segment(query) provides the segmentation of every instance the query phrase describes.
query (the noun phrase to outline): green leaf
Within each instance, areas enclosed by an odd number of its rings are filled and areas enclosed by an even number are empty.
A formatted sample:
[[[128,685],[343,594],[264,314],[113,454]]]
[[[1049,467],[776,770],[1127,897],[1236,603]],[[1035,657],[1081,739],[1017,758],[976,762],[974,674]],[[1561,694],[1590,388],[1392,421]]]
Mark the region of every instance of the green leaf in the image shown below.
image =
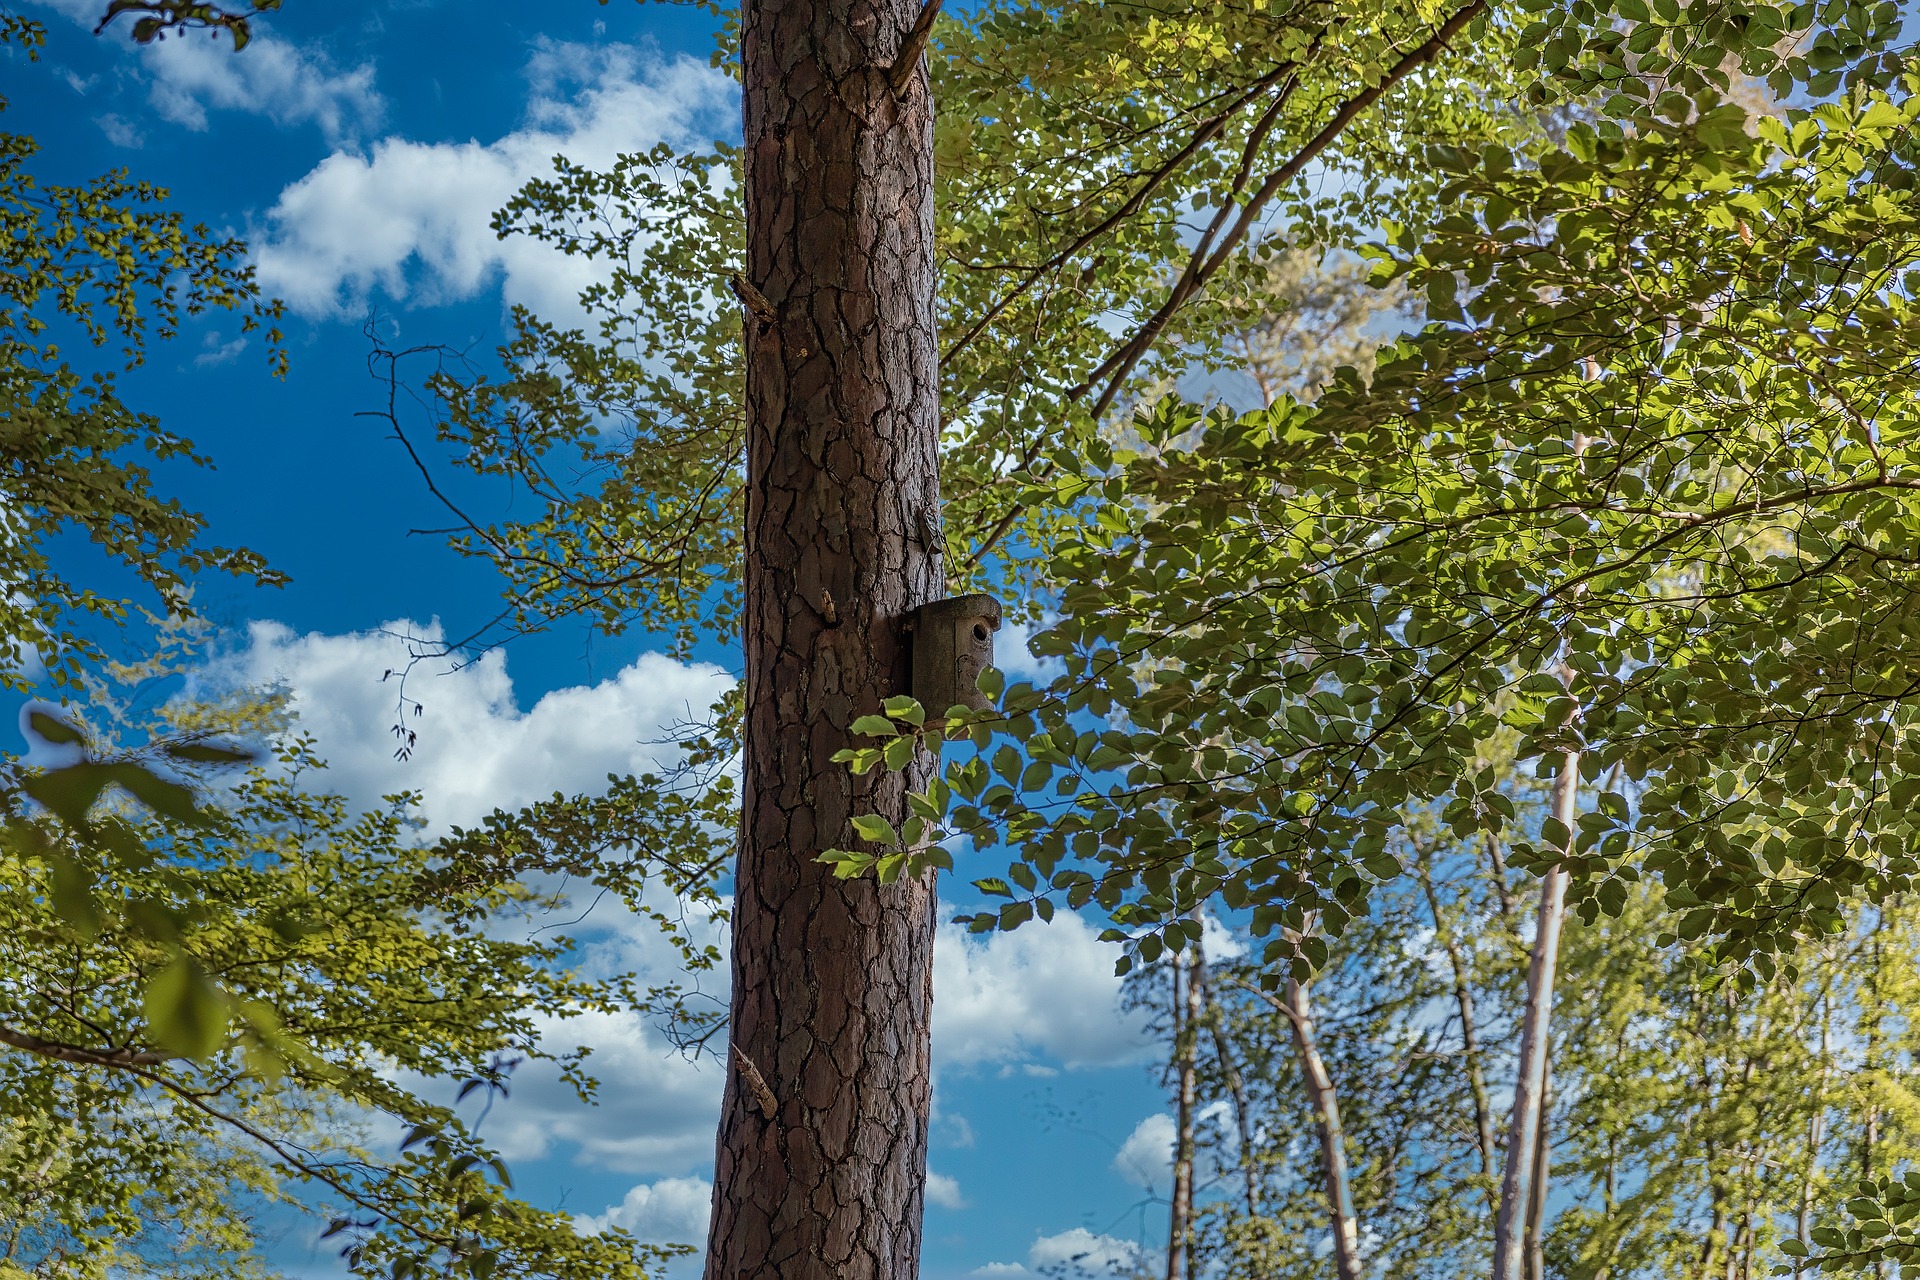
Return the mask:
[[[163,778],[138,763],[124,763],[110,766],[112,780],[149,808],[162,815],[190,825],[203,825],[207,820],[190,788]]]
[[[231,747],[210,743],[163,744],[161,750],[170,757],[189,762],[221,766],[233,766],[254,763],[258,758],[257,754],[243,748]]]
[[[80,731],[68,722],[47,712],[32,708],[27,713],[27,723],[32,732],[49,743],[60,744],[76,744],[83,740]]]
[[[1005,689],[1005,675],[996,668],[989,667],[981,671],[976,680],[976,688],[991,701],[997,701]]]
[[[900,839],[896,830],[891,822],[884,818],[876,815],[862,815],[852,819],[851,825],[860,837],[871,842],[892,845],[900,845]]]
[[[145,1011],[152,1038],[161,1049],[176,1056],[198,1060],[209,1059],[224,1041],[229,1021],[228,1000],[194,959],[181,954],[149,980],[145,994]]]
[[[904,769],[911,764],[918,750],[919,740],[912,736],[901,736],[888,742],[882,752],[884,761],[888,768],[896,771]]]
[[[855,719],[849,727],[849,732],[856,735],[880,737],[892,737],[898,735],[899,731],[895,724],[884,716],[874,715],[864,715]]]
[[[83,828],[86,824],[88,815],[102,791],[112,779],[111,767],[92,762],[52,769],[23,778],[20,785],[27,795],[50,811],[70,828]]]
[[[926,724],[926,711],[915,698],[905,695],[899,695],[885,699],[883,709],[889,717],[903,721],[917,727]]]

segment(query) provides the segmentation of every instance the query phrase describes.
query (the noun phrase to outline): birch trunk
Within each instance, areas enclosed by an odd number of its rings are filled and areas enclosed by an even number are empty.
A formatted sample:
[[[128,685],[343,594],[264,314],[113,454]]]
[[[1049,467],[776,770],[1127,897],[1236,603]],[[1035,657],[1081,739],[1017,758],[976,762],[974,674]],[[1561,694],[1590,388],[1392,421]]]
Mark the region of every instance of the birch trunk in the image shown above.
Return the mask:
[[[1531,952],[1518,1068],[1499,1205],[1496,1214],[1492,1280],[1521,1280],[1527,1269],[1525,1225],[1536,1193],[1536,1169],[1542,1137],[1552,998],[1559,940],[1564,918],[1568,872],[1556,865],[1542,880],[1535,937]],[[1580,753],[1568,750],[1564,756],[1552,789],[1552,812],[1571,836],[1576,817]]]

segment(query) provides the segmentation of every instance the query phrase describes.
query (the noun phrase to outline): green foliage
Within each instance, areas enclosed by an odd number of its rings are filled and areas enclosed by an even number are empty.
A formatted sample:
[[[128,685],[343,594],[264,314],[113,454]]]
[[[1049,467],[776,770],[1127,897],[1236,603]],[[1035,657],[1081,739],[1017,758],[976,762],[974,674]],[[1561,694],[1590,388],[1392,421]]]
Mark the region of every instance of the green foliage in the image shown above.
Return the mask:
[[[608,277],[580,295],[589,328],[569,327],[516,308],[513,339],[498,352],[503,373],[495,380],[444,360],[428,384],[442,405],[439,435],[468,470],[522,484],[544,511],[536,520],[469,526],[453,544],[461,553],[491,559],[507,574],[509,618],[523,630],[574,615],[611,634],[634,622],[673,635],[684,651],[703,622],[731,628],[736,614],[744,424],[740,384],[741,320],[727,282],[744,252],[734,153],[722,145],[711,154],[680,157],[664,145],[647,154],[623,156],[603,175],[559,158],[552,177],[531,182],[493,220],[499,235],[524,235],[601,264]]]
[[[245,5],[232,7],[196,0],[108,0],[96,32],[103,31],[121,15],[134,15],[130,30],[131,39],[142,44],[163,40],[170,34],[182,38],[191,30],[209,29],[216,35],[223,31],[230,37],[234,52],[244,48],[251,38],[251,17],[280,10],[283,0],[246,0]]]
[[[724,1026],[724,1003],[698,984],[724,958],[712,938],[730,916],[719,887],[735,850],[739,799],[732,768],[739,752],[741,697],[736,688],[711,708],[707,723],[684,725],[676,736],[684,758],[669,771],[608,779],[607,790],[598,796],[554,796],[515,812],[495,810],[474,829],[456,829],[436,846],[442,862],[426,876],[425,891],[439,909],[476,913],[476,921],[494,908],[491,900],[475,894],[511,892],[514,885],[560,878],[614,899],[630,911],[653,922],[676,951],[684,977],[635,994],[618,979],[627,1006],[653,1016],[683,1050],[699,1050]]]
[[[1658,939],[1667,909],[1643,882],[1615,916],[1570,926],[1564,942],[1553,1024],[1550,1205],[1545,1242],[1547,1275],[1621,1278],[1762,1273],[1806,1268],[1848,1272],[1905,1260],[1886,1214],[1909,1219],[1911,1189],[1892,1176],[1920,1154],[1920,1114],[1905,1083],[1918,1042],[1900,1014],[1916,995],[1915,912],[1907,900],[1868,914],[1844,935],[1806,942],[1795,957],[1798,979],[1776,978],[1742,995],[1719,981],[1706,946]],[[1371,1265],[1391,1280],[1485,1274],[1500,1152],[1481,1153],[1479,1112],[1498,1143],[1513,1055],[1525,999],[1526,942],[1517,925],[1532,878],[1503,868],[1498,844],[1453,836],[1432,811],[1410,816],[1398,856],[1410,873],[1381,890],[1329,951],[1313,985],[1317,1037],[1338,1093],[1358,1218]],[[1229,1276],[1317,1277],[1325,1271],[1313,1248],[1324,1235],[1327,1211],[1316,1152],[1300,1135],[1312,1123],[1288,1020],[1257,991],[1264,966],[1232,960],[1210,965],[1210,998],[1198,1056],[1203,1169],[1216,1171],[1200,1234],[1201,1268]],[[1543,808],[1546,788],[1498,768],[1523,817]],[[1821,1225],[1845,1198],[1853,1226]],[[1164,962],[1132,979],[1137,989],[1158,983]],[[1241,1121],[1256,1141],[1241,1149]]]
[[[127,568],[171,610],[186,610],[194,575],[217,570],[272,585],[283,580],[252,552],[202,545],[203,519],[154,489],[149,464],[174,460],[206,466],[188,441],[121,401],[112,375],[74,365],[63,348],[118,346],[117,357],[129,367],[142,362],[149,342],[172,340],[184,319],[219,310],[239,316],[241,332],[262,332],[276,370],[285,367],[278,331],[279,304],[260,299],[243,243],[186,223],[165,206],[168,192],[117,170],[81,185],[42,184],[28,168],[38,144],[22,134],[0,133],[0,461],[0,500],[7,512],[0,540],[0,684],[21,689],[31,657],[38,656],[55,685],[72,685],[82,665],[100,656],[96,644],[77,628],[86,617],[123,621],[128,603],[83,588],[49,556],[53,539],[77,532]],[[0,38],[35,53],[45,33],[35,23],[9,17]]]
[[[19,1224],[42,1258],[105,1269],[155,1237],[150,1215],[207,1225],[203,1245],[244,1259],[253,1243],[239,1211],[191,1217],[219,1196],[260,1194],[338,1213],[334,1234],[357,1274],[638,1275],[669,1253],[618,1233],[580,1237],[567,1218],[513,1198],[506,1169],[450,1107],[427,1100],[432,1081],[501,1093],[513,1063],[555,1054],[538,1023],[632,1004],[624,980],[588,982],[566,968],[569,940],[505,941],[497,935],[502,914],[547,905],[546,898],[460,863],[466,844],[419,842],[411,796],[364,814],[312,786],[321,767],[309,740],[287,732],[273,738],[271,761],[228,789],[203,774],[232,760],[208,736],[270,733],[285,726],[279,707],[242,700],[222,707],[169,705],[141,752],[126,756],[77,719],[41,720],[43,734],[81,738],[85,784],[168,788],[137,808],[104,791],[61,818],[22,802],[48,776],[11,766],[3,790],[13,803],[0,843],[0,970],[10,997],[0,1028],[0,1135],[23,1151],[4,1194],[32,1199]],[[366,1151],[351,1126],[374,1116],[411,1130],[399,1153]],[[589,1097],[594,1083],[563,1056],[564,1073]]]
[[[1043,551],[1078,522],[1054,506],[1019,503],[1026,473],[1058,453],[1095,453],[1124,428],[1107,409],[1155,394],[1185,369],[1219,363],[1244,298],[1269,288],[1270,255],[1237,256],[1224,241],[1237,219],[1290,218],[1299,244],[1343,245],[1385,216],[1418,221],[1436,182],[1417,146],[1440,137],[1463,145],[1535,135],[1539,122],[1499,106],[1509,88],[1510,24],[1482,22],[1446,53],[1446,74],[1412,76],[1401,64],[1432,38],[1440,20],[1424,5],[1398,3],[1350,16],[1323,4],[1174,8],[1145,23],[1130,8],[1016,3],[943,11],[930,57],[934,78],[944,445],[942,490],[950,583],[1032,584],[1048,567]],[[577,615],[608,631],[637,625],[687,641],[694,627],[734,627],[741,518],[741,315],[759,324],[771,303],[731,280],[743,262],[736,155],[726,148],[682,158],[658,149],[594,174],[564,160],[502,210],[495,227],[592,258],[610,277],[582,297],[588,326],[519,313],[497,377],[465,368],[437,378],[444,434],[458,465],[524,483],[541,514],[497,525],[467,520],[458,549],[488,558],[507,575],[511,625],[522,629]],[[1153,358],[1113,364],[1114,331],[1146,324],[1206,225],[1226,264],[1170,317],[1153,321]],[[1305,173],[1309,151],[1323,179]]]
[[[1629,133],[1581,126],[1537,157],[1435,150],[1450,213],[1420,242],[1395,232],[1381,272],[1426,290],[1431,324],[1382,360],[1370,386],[1346,376],[1310,407],[1287,401],[1241,416],[1164,401],[1138,422],[1145,451],[1064,460],[1044,499],[1087,518],[1052,562],[1065,616],[1035,647],[1067,664],[1050,687],[1008,689],[997,722],[969,726],[982,750],[947,768],[946,828],[1011,852],[1070,905],[1099,904],[1149,960],[1168,926],[1213,895],[1271,937],[1315,914],[1334,934],[1397,864],[1385,852],[1402,813],[1436,803],[1459,830],[1501,833],[1508,820],[1473,761],[1507,728],[1544,769],[1574,744],[1589,783],[1618,767],[1646,790],[1636,810],[1607,798],[1581,821],[1567,864],[1584,879],[1585,909],[1618,909],[1634,876],[1660,879],[1680,938],[1709,937],[1763,980],[1800,938],[1842,930],[1847,900],[1903,891],[1918,864],[1908,793],[1914,723],[1903,648],[1917,600],[1905,565],[1916,536],[1907,385],[1884,374],[1916,358],[1905,277],[1915,260],[1907,122],[1920,104],[1906,85],[1742,131],[1739,111],[1710,102]],[[1551,838],[1514,854],[1533,867],[1560,856]]]

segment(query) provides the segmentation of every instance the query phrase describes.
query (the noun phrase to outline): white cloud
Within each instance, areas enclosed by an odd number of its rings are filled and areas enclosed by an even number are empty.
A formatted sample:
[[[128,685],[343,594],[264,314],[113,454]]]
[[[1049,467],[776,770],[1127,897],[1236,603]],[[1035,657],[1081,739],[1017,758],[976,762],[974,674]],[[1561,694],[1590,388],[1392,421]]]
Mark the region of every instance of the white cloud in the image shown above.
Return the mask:
[[[1113,1170],[1128,1182],[1145,1190],[1170,1186],[1177,1133],[1175,1120],[1164,1112],[1142,1118],[1111,1161]],[[1226,1101],[1218,1101],[1201,1108],[1196,1115],[1196,1123],[1225,1122],[1232,1112]],[[1208,1147],[1198,1154],[1199,1172],[1203,1180],[1217,1175],[1220,1152]]]
[[[135,125],[116,114],[108,113],[95,116],[96,123],[110,142],[117,146],[131,149],[141,147],[144,143],[144,136]]]
[[[1080,916],[1061,915],[1050,924],[1030,924],[1015,931],[975,937],[956,924],[942,925],[935,939],[934,1041],[936,1063],[956,1067],[995,1063],[1017,1064],[1042,1054],[1068,1067],[1114,1065],[1138,1060],[1150,1047],[1141,1015],[1120,1009],[1121,980],[1113,975],[1115,953]]]
[[[1113,1169],[1128,1182],[1146,1189],[1168,1186],[1177,1134],[1174,1119],[1163,1113],[1156,1113],[1141,1120],[1116,1154],[1112,1162]]]
[[[1203,934],[1202,943],[1205,957],[1210,963],[1237,959],[1245,955],[1248,949],[1246,941],[1209,912],[1202,919]]]
[[[246,647],[216,663],[203,679],[216,685],[285,683],[291,690],[301,729],[316,736],[320,754],[330,765],[322,785],[368,807],[384,794],[410,789],[424,793],[424,815],[437,833],[454,824],[470,825],[495,807],[512,808],[552,794],[599,790],[608,774],[638,772],[675,758],[674,749],[656,744],[664,725],[702,715],[732,680],[718,668],[647,653],[599,685],[557,688],[523,711],[517,703],[505,653],[499,649],[454,672],[445,663],[417,665],[407,679],[405,693],[424,707],[418,717],[399,706],[399,672],[407,666],[410,634],[431,643],[441,639],[440,628],[399,621],[374,632],[302,635],[272,621],[251,623]],[[418,735],[411,759],[395,760],[392,727],[400,719]]]
[[[576,1163],[623,1173],[677,1175],[710,1166],[724,1080],[719,1064],[707,1059],[695,1064],[682,1057],[640,1016],[630,1013],[593,1013],[566,1020],[542,1019],[540,1029],[544,1047],[560,1051],[581,1043],[592,1049],[585,1069],[604,1083],[592,1105],[583,1104],[551,1063],[532,1063],[514,1075],[511,1098],[497,1104],[485,1123],[484,1135],[511,1163],[571,1154]]]
[[[976,1276],[1015,1275],[1027,1273],[1027,1269],[1023,1264],[1016,1262],[989,1262],[972,1270],[969,1274]]]
[[[1037,1238],[1029,1250],[1028,1265],[1035,1271],[1049,1266],[1075,1268],[1083,1272],[1120,1271],[1136,1266],[1142,1253],[1138,1244],[1116,1237],[1094,1233],[1084,1228],[1074,1228],[1054,1235]]]
[[[1035,632],[1050,626],[1056,619],[1044,617],[1038,625],[1022,621],[1006,621],[994,638],[995,665],[1005,674],[1015,680],[1025,680],[1038,684],[1049,682],[1065,672],[1065,663],[1055,656],[1039,657],[1033,654],[1030,645]]]
[[[600,1214],[576,1218],[576,1225],[587,1234],[597,1234],[612,1228],[624,1228],[645,1244],[702,1244],[707,1233],[713,1184],[698,1177],[677,1177],[634,1186],[619,1203]]]
[[[284,126],[314,124],[331,143],[378,125],[385,105],[374,85],[374,67],[368,63],[348,69],[336,67],[324,52],[258,33],[244,50],[236,54],[226,41],[179,38],[156,42],[143,50],[143,67],[151,78],[149,95],[153,108],[162,118],[196,132],[209,128],[208,109],[253,112]]]
[[[383,673],[405,667],[410,650],[405,635],[437,641],[439,629],[401,621],[374,632],[302,635],[270,621],[251,624],[247,643],[199,677],[209,690],[281,682],[290,690],[300,730],[313,735],[329,769],[314,783],[368,807],[395,790],[420,791],[429,832],[473,823],[494,807],[511,808],[552,794],[599,790],[607,775],[641,771],[678,754],[653,742],[670,722],[702,714],[731,680],[718,668],[648,653],[598,685],[557,688],[524,709],[517,702],[506,653],[495,651],[456,671],[432,663],[415,668],[405,688],[426,710],[405,722],[419,734],[411,760],[395,760],[390,727],[397,716],[398,678],[383,680]],[[639,1014],[594,1012],[571,1018],[540,1019],[543,1046],[557,1052],[588,1045],[587,1071],[608,1084],[593,1106],[584,1105],[553,1063],[529,1062],[513,1079],[512,1096],[493,1107],[485,1134],[512,1161],[567,1155],[584,1164],[635,1174],[678,1175],[709,1165],[723,1079],[718,1066],[688,1062]],[[587,905],[581,901],[541,923],[560,926],[580,941],[582,962],[594,973],[638,973],[643,984],[679,974],[678,957],[653,924],[614,902],[602,902],[578,925]]]
[[[247,49],[236,53],[228,39],[175,35],[140,46],[128,39],[125,20],[111,30],[116,42],[139,66],[136,82],[146,84],[151,109],[164,120],[196,132],[209,128],[209,109],[256,113],[284,126],[314,124],[331,143],[378,124],[385,104],[374,86],[374,69],[370,64],[339,68],[324,51],[309,43],[292,45],[257,24]],[[93,27],[103,9],[102,0],[36,0],[83,25]],[[116,145],[138,146],[142,138],[140,127],[120,115],[105,115],[99,121]],[[79,93],[90,94],[96,82],[68,75],[69,84]]]
[[[537,47],[529,69],[532,91],[525,127],[491,142],[425,143],[385,137],[366,152],[339,150],[281,193],[257,239],[262,286],[305,314],[343,314],[357,310],[375,288],[394,298],[448,301],[472,297],[500,277],[506,299],[554,317],[573,309],[579,291],[595,278],[595,266],[520,237],[498,240],[489,219],[527,180],[548,174],[558,153],[590,168],[607,168],[619,154],[641,151],[663,140],[688,149],[706,144],[730,117],[737,89],[725,74],[686,56],[668,62],[629,45],[586,46],[546,42]]]
[[[249,346],[249,340],[244,334],[222,344],[218,334],[209,332],[206,336],[201,352],[195,356],[193,364],[197,367],[211,367],[226,364],[238,357]]]
[[[957,1210],[967,1207],[958,1182],[954,1177],[930,1171],[927,1176],[926,1195],[928,1202],[936,1206],[952,1210]]]

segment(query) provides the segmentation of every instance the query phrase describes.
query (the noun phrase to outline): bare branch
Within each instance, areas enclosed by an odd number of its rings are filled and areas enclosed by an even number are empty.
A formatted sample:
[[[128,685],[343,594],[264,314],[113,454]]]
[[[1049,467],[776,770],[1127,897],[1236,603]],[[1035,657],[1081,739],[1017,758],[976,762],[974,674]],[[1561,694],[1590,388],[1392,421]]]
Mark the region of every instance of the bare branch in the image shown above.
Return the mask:
[[[926,0],[914,23],[907,33],[888,73],[889,85],[896,97],[904,94],[926,48],[934,21],[943,6],[944,0]]]

